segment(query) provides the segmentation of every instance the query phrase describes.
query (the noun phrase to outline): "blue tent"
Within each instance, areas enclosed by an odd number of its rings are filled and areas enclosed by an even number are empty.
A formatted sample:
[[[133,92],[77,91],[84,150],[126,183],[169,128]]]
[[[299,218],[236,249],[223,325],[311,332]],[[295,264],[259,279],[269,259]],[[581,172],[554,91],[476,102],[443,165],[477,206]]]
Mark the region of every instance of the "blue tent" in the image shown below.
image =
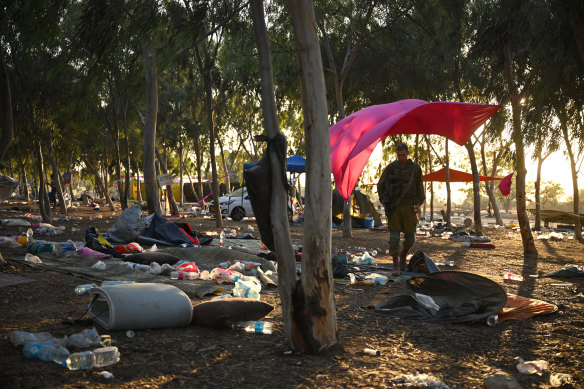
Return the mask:
[[[294,155],[286,159],[287,171],[292,172],[301,173],[305,173],[305,167],[306,159],[298,155]],[[255,165],[255,161],[250,163],[244,163],[244,169],[248,169]]]

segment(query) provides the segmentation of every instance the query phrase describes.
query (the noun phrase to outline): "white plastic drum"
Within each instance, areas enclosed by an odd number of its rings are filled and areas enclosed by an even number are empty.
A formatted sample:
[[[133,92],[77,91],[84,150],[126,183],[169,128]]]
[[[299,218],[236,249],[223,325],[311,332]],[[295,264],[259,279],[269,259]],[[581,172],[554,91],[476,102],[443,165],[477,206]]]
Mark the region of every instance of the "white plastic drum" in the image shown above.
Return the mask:
[[[140,329],[177,327],[189,325],[191,321],[193,311],[191,301],[183,291],[171,285],[152,283],[138,283],[132,284],[108,285],[90,289],[92,298],[89,307],[90,317],[98,324],[108,330]]]

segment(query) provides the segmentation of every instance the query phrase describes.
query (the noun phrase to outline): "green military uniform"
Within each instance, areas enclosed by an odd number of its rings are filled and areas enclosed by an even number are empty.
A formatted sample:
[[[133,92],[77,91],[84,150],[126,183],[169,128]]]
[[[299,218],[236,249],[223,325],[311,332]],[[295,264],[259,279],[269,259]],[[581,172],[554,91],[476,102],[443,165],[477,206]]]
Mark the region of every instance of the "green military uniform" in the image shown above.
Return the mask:
[[[390,232],[390,255],[394,256],[399,254],[399,233],[403,232],[405,236],[403,247],[404,258],[408,251],[413,245],[415,241],[415,233],[418,220],[417,216],[414,210],[414,205],[421,205],[425,200],[425,192],[422,179],[422,171],[419,165],[408,159],[405,167],[401,167],[397,160],[388,165],[384,170],[378,182],[377,189],[380,201],[384,205],[386,215],[388,219],[388,228]]]

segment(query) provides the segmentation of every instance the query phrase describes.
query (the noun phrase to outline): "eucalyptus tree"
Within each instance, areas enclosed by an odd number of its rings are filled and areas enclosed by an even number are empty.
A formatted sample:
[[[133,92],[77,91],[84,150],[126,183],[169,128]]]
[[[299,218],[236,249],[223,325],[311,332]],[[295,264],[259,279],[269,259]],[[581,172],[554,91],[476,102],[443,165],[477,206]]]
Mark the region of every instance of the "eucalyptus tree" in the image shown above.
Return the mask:
[[[326,73],[330,76],[330,80],[334,93],[337,112],[336,119],[341,121],[345,116],[345,107],[343,95],[343,86],[361,49],[378,36],[381,31],[390,29],[396,21],[409,11],[410,5],[406,6],[397,2],[387,5],[376,0],[338,1],[320,8],[317,13],[317,24],[320,32],[324,53],[327,59]],[[344,202],[343,221],[343,238],[352,238],[350,199]],[[350,90],[349,94],[357,91]]]
[[[529,223],[526,205],[525,176],[526,176],[524,135],[522,123],[522,100],[528,92],[533,77],[529,53],[529,49],[539,42],[540,37],[532,35],[533,21],[527,17],[537,1],[518,1],[514,0],[500,3],[485,1],[473,3],[473,14],[476,18],[476,27],[473,41],[472,52],[478,59],[487,59],[485,73],[489,75],[491,80],[505,80],[505,91],[499,94],[500,101],[510,102],[512,115],[512,137],[515,146],[516,190],[516,200],[517,214],[523,246],[527,267],[535,267],[538,255]]]

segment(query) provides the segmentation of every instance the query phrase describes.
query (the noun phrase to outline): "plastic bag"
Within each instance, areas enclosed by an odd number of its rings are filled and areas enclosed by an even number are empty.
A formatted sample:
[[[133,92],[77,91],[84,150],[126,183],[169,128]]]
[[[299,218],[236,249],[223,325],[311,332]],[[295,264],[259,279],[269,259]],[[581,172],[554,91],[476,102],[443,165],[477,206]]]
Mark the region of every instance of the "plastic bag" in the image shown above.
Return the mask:
[[[261,283],[257,279],[253,281],[252,277],[246,277],[246,280],[238,280],[235,282],[235,286],[232,292],[235,297],[240,297],[249,298],[253,299],[260,300]]]

